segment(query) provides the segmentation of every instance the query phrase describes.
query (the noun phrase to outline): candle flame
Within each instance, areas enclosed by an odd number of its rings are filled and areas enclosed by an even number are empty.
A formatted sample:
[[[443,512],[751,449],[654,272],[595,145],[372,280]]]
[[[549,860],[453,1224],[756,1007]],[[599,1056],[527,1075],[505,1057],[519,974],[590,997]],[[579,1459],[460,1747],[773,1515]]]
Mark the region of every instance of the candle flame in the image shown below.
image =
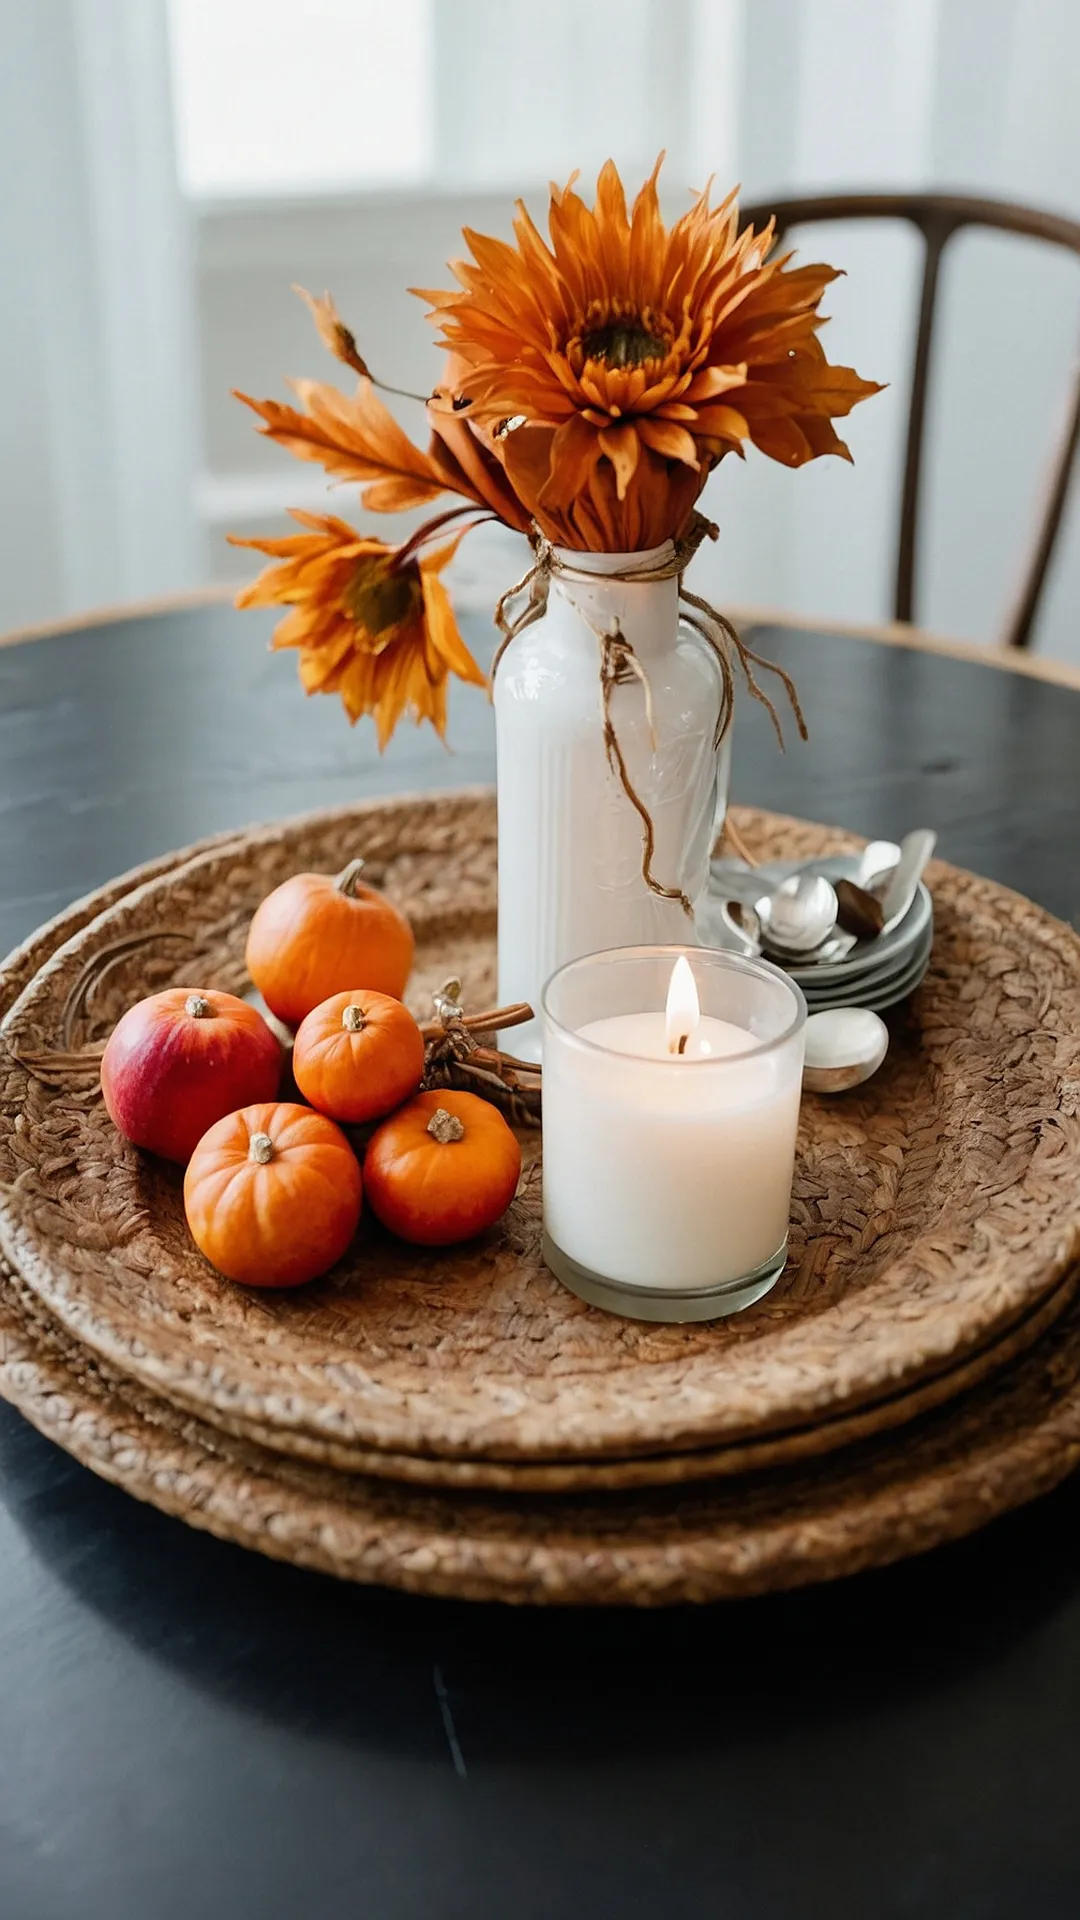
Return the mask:
[[[699,999],[692,971],[685,956],[681,955],[674,965],[666,1003],[666,1035],[669,1052],[680,1054],[684,1052],[688,1038],[697,1027],[700,1017]]]

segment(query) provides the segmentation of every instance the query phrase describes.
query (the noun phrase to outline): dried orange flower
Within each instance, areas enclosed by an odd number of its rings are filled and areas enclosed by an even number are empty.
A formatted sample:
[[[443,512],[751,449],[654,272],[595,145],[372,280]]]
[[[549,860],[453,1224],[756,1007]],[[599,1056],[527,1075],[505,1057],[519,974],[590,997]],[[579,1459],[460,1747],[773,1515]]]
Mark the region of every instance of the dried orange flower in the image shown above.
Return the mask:
[[[531,517],[514,492],[486,431],[474,431],[451,383],[458,370],[452,361],[447,370],[447,383],[433,390],[427,410],[433,434],[426,452],[414,444],[373,389],[376,385],[329,296],[318,302],[298,288],[312,311],[320,338],[335,356],[362,373],[354,393],[348,396],[332,385],[306,379],[290,382],[301,403],[300,409],[274,400],[258,400],[238,390],[236,396],[258,414],[263,423],[261,432],[302,460],[318,462],[336,480],[360,483],[362,504],[375,512],[393,512],[425,504],[448,492],[457,493],[518,531],[529,531]]]
[[[794,467],[829,451],[851,457],[830,422],[879,388],[848,368],[830,366],[817,338],[820,298],[836,272],[825,265],[788,270],[785,257],[768,260],[774,229],[739,231],[735,194],[712,210],[707,189],[669,230],[662,221],[657,191],[659,162],[628,213],[620,175],[611,161],[602,169],[592,210],[572,188],[552,188],[548,246],[520,202],[513,246],[465,229],[474,260],[451,264],[462,291],[429,293],[442,338],[461,366],[457,398],[471,402],[470,421],[491,427],[513,488],[548,536],[568,546],[628,550],[657,543],[680,532],[713,464],[748,439],[768,455]]]
[[[455,552],[460,534],[435,551],[421,551],[419,543],[434,529],[425,529],[399,549],[360,535],[343,520],[292,510],[292,517],[310,531],[275,539],[230,537],[232,544],[258,550],[277,560],[236,597],[238,607],[281,605],[293,609],[274,631],[273,647],[300,649],[299,674],[306,692],[338,692],[352,723],[366,713],[374,716],[381,751],[405,712],[418,723],[427,720],[445,737],[448,675],[482,686],[485,677],[463,642],[440,574]]]
[[[335,480],[360,482],[364,487],[363,504],[377,511],[397,511],[428,503],[446,491],[447,485],[426,454],[414,444],[374,392],[369,379],[361,379],[354,395],[348,396],[332,385],[308,380],[291,382],[305,410],[272,400],[258,401],[239,391],[237,396],[263,419],[262,432],[300,459],[320,463]]]
[[[378,397],[374,377],[329,293],[319,300],[300,289],[328,351],[360,377],[353,395],[313,380],[293,382],[300,406],[237,395],[259,415],[263,433],[339,481],[359,484],[363,506],[382,513],[416,508],[451,492],[466,503],[435,519],[397,551],[331,517],[293,515],[309,532],[278,540],[235,540],[279,560],[238,597],[238,606],[281,604],[294,608],[276,631],[275,645],[299,647],[301,680],[309,691],[338,691],[352,719],[373,713],[381,748],[406,710],[444,731],[448,674],[479,683],[484,679],[461,639],[439,576],[461,535],[435,552],[420,553],[444,521],[491,519],[571,548],[613,552],[647,549],[684,534],[711,468],[747,441],[793,468],[828,452],[851,458],[831,423],[879,388],[849,368],[830,365],[818,340],[821,295],[836,273],[826,265],[789,268],[789,256],[770,258],[774,227],[739,232],[735,195],[711,209],[707,189],[669,230],[661,218],[657,188],[659,162],[629,210],[614,163],[604,166],[591,210],[569,184],[552,190],[547,243],[519,203],[515,246],[465,230],[474,259],[452,264],[460,290],[427,294],[449,354],[442,382],[426,400],[429,446],[417,446]]]

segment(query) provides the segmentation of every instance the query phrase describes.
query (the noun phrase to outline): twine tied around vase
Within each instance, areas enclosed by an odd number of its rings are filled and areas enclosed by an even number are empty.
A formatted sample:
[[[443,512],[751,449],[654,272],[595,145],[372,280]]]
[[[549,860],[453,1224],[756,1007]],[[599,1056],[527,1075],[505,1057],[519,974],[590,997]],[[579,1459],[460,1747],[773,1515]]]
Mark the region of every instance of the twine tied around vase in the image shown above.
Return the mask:
[[[535,556],[529,569],[498,601],[493,618],[502,636],[491,669],[491,686],[510,643],[546,613],[551,580],[559,575],[645,584],[677,578],[681,617],[711,649],[721,675],[721,694],[714,734],[714,752],[721,746],[733,719],[735,685],[732,652],[739,662],[748,691],[769,713],[782,750],[785,744],[780,719],[774,703],[755,677],[754,666],[777,675],[789,700],[801,738],[807,739],[807,729],[794,682],[785,669],[754,652],[723,613],[684,586],[684,572],[705,538],[717,539],[717,526],[695,510],[681,539],[671,542],[671,555],[646,568],[614,570],[597,577],[580,571],[561,557],[535,524],[530,538]],[[604,746],[608,763],[642,822],[642,879],[653,896],[678,902],[689,919],[693,917],[693,905],[681,888],[665,885],[654,875],[655,827],[650,811],[633,784],[614,722],[611,705],[613,690],[636,679],[641,687],[653,751],[657,747],[648,673],[616,621],[607,630],[598,626],[578,607],[579,616],[597,639],[600,648],[599,674]],[[527,592],[528,599],[516,614],[510,612],[513,603]]]

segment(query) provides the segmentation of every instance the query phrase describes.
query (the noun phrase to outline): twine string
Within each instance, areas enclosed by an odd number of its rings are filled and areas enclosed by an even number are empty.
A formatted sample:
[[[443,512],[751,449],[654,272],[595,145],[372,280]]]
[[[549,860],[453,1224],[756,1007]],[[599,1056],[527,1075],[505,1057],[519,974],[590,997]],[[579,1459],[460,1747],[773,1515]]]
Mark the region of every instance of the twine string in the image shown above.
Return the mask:
[[[705,538],[717,539],[719,529],[702,514],[695,511],[682,538],[672,543],[671,554],[647,568],[627,569],[585,576],[556,554],[551,542],[535,526],[532,537],[534,560],[523,576],[499,598],[494,615],[501,637],[491,668],[491,688],[511,641],[545,616],[552,578],[562,575],[644,584],[677,578],[681,617],[712,651],[720,673],[721,691],[713,739],[714,751],[718,751],[733,722],[735,690],[734,656],[738,660],[749,695],[763,705],[770,716],[782,750],[785,744],[781,722],[774,702],[755,675],[755,667],[778,676],[791,706],[801,739],[807,739],[806,724],[794,682],[784,668],[763,658],[744,641],[732,623],[708,601],[685,586],[684,572]],[[682,888],[664,885],[653,872],[656,838],[654,818],[633,783],[612,714],[612,696],[615,688],[636,679],[642,690],[652,750],[657,751],[653,704],[648,674],[616,622],[606,629],[600,628],[578,607],[577,611],[597,639],[600,648],[599,675],[605,752],[608,763],[642,822],[642,879],[653,896],[678,902],[689,919],[693,917],[693,906]],[[527,593],[525,604],[514,614],[513,605]]]
[[[601,635],[600,679],[603,717],[603,739],[608,763],[642,822],[642,874],[646,885],[654,896],[678,902],[687,917],[693,919],[693,904],[681,888],[664,885],[654,875],[655,827],[649,808],[639,795],[632,781],[611,712],[611,698],[614,688],[636,677],[642,685],[653,753],[656,749],[651,690],[645,669],[622,634],[617,630]]]

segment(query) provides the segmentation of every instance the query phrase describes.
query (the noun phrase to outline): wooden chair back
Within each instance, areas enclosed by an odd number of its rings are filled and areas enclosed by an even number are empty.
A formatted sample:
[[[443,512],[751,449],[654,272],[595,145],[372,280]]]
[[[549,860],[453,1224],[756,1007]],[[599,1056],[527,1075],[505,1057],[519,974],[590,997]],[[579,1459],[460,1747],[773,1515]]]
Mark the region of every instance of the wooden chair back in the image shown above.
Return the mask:
[[[826,221],[899,219],[915,227],[923,239],[924,255],[906,439],[895,574],[894,618],[908,623],[915,619],[919,517],[926,410],[941,261],[947,245],[956,233],[969,227],[982,227],[1038,239],[1080,255],[1080,221],[1012,203],[948,193],[857,193],[786,198],[744,209],[756,226],[775,216],[779,236],[795,226]],[[1048,469],[1037,527],[1023,566],[1019,589],[1003,624],[1000,638],[1003,646],[1028,647],[1068,495],[1080,433],[1080,357],[1068,393],[1061,431]]]

